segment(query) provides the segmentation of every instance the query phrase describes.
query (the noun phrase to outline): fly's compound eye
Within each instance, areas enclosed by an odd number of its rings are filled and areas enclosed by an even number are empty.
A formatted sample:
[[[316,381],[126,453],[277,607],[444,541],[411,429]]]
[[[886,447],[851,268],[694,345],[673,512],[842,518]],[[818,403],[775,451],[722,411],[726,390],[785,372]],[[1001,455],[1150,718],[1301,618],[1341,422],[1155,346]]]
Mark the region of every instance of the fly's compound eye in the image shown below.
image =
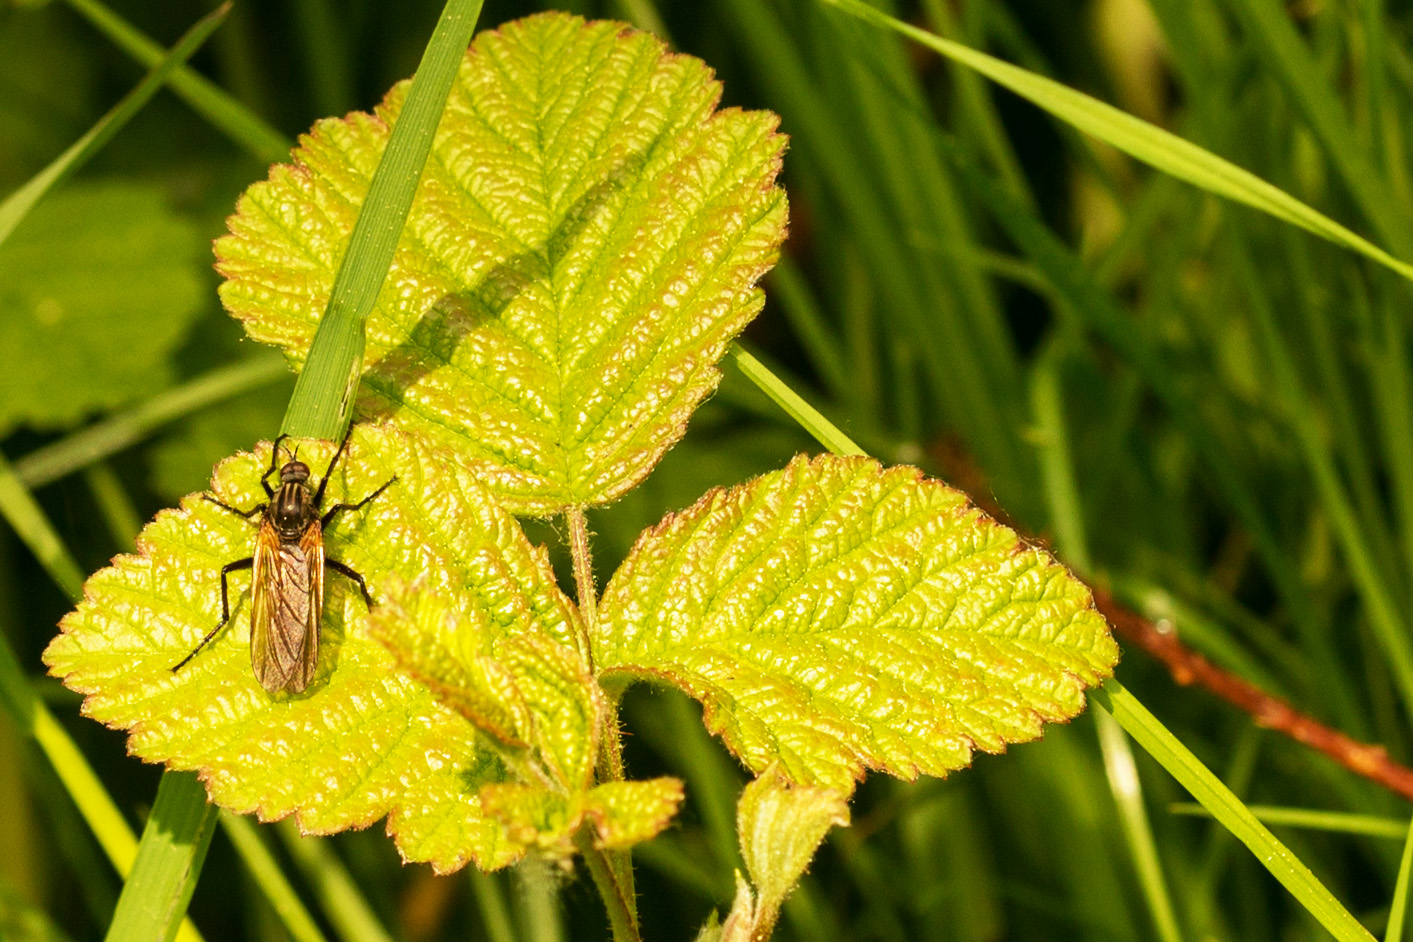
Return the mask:
[[[280,473],[280,479],[282,483],[301,483],[308,480],[310,472],[309,467],[302,462],[293,459],[282,467]]]

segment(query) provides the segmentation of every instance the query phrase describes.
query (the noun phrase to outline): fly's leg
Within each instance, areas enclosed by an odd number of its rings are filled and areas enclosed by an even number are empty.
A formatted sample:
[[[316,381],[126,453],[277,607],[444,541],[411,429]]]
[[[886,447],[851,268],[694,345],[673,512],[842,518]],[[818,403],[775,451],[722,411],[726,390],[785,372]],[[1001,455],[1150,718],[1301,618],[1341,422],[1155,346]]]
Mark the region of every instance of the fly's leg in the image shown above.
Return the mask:
[[[325,565],[355,582],[359,588],[367,604],[371,608],[373,603],[365,581],[362,575],[347,565],[331,559],[325,559]]]
[[[353,427],[351,423],[349,428],[329,464],[321,480],[313,500],[314,508],[320,508],[326,486],[337,462],[347,446],[352,434]]]
[[[271,474],[275,473],[278,463],[279,446],[289,435],[283,433],[275,439],[272,445],[271,462],[270,466],[261,478],[261,484],[268,497],[273,498],[274,492],[268,480]]]
[[[247,511],[244,511],[227,504],[220,500],[210,495],[202,494],[203,499],[239,516],[248,519],[257,514],[265,511],[268,505],[262,503]]]
[[[186,657],[169,669],[175,673],[199,653],[229,621],[230,617],[228,597],[228,576],[230,572],[253,567],[254,557],[250,557],[234,561],[223,566],[220,572],[221,587],[222,619],[200,642]]]
[[[343,511],[355,511],[362,508],[378,496],[398,479],[395,475],[366,497],[355,504],[339,504],[334,506],[321,517],[320,523],[321,529],[327,529],[330,523],[336,514]],[[318,497],[315,502],[318,507]],[[320,490],[322,494],[322,482]]]

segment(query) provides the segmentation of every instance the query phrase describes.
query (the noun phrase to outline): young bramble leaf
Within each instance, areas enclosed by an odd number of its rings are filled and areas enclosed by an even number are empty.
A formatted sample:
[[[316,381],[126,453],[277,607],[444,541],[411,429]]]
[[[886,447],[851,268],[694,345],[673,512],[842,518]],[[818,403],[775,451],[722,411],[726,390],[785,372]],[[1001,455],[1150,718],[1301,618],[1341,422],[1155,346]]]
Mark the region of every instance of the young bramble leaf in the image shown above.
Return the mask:
[[[763,302],[754,282],[772,265],[785,230],[786,197],[774,184],[784,143],[769,112],[713,111],[721,90],[699,59],[666,53],[660,40],[615,24],[545,13],[481,34],[469,51],[450,98],[385,287],[370,318],[361,412],[388,417],[454,444],[466,462],[512,512],[541,514],[611,500],[635,485],[683,432],[689,415],[718,382],[716,362]],[[280,345],[296,364],[304,356],[330,289],[341,251],[406,90],[399,84],[374,115],[355,114],[318,123],[287,165],[247,191],[217,248],[224,303],[256,339]]]
[[[231,624],[176,674],[170,670],[220,618],[219,571],[222,564],[251,554],[256,526],[194,494],[178,510],[162,512],[139,536],[139,555],[121,557],[86,583],[86,600],[62,622],[62,631],[44,654],[52,672],[86,696],[84,713],[130,733],[129,750],[143,759],[201,772],[214,802],[269,820],[295,813],[303,830],[320,834],[369,824],[386,814],[403,856],[449,871],[472,859],[485,868],[501,867],[523,853],[480,808],[481,786],[514,780],[475,727],[397,669],[389,652],[369,634],[365,602],[345,577],[328,572],[318,673],[310,690],[299,696],[270,695],[255,681],[250,664],[249,575],[231,573]],[[389,572],[422,573],[435,592],[450,586],[477,607],[488,632],[532,631],[561,645],[574,645],[580,633],[573,608],[556,587],[547,558],[453,456],[413,435],[359,427],[327,488],[324,506],[361,499],[396,474],[397,481],[361,511],[340,514],[324,534],[328,555],[362,573],[375,593]],[[247,509],[266,500],[258,482],[270,462],[269,444],[221,463],[213,478],[213,493],[231,506]],[[333,443],[301,441],[298,455],[320,478],[334,451]]]
[[[587,823],[593,827],[594,846],[607,850],[622,850],[650,839],[665,829],[679,808],[684,796],[681,781],[671,778],[659,778],[650,780],[608,782],[587,790],[564,794],[538,786],[522,785],[487,785],[480,795],[486,812],[502,822],[510,839],[552,857],[566,858],[574,853],[573,835]]]
[[[1049,558],[967,504],[964,495],[907,467],[883,468],[870,459],[826,457],[796,459],[786,469],[707,496],[644,535],[604,591],[593,639],[595,662],[607,684],[648,678],[673,683],[704,703],[708,724],[747,765],[760,771],[775,761],[790,780],[845,790],[869,767],[901,776],[940,775],[968,764],[975,748],[993,752],[1040,735],[1042,722],[1067,719],[1083,709],[1083,689],[1109,675],[1119,653],[1085,587]]]
[[[799,880],[830,828],[849,826],[848,794],[837,790],[793,784],[774,765],[744,788],[737,810],[737,826],[742,854],[755,887],[754,892],[740,880],[732,909],[721,929],[721,942],[740,942],[769,938],[782,904]]]
[[[507,747],[503,752],[506,763],[524,783],[544,785],[567,793],[591,785],[599,734],[607,710],[601,692],[589,672],[583,657],[572,647],[533,631],[533,622],[495,626],[475,595],[449,586],[435,592],[428,589],[424,578],[409,584],[395,578],[384,583],[384,604],[373,614],[372,629],[404,669],[430,687],[446,704]]]
[[[385,583],[384,602],[372,616],[373,633],[386,644],[401,666],[435,692],[444,704],[458,712],[499,743],[498,754],[517,782],[487,785],[480,793],[483,810],[502,824],[510,841],[552,856],[571,856],[575,832],[587,821],[593,824],[597,846],[616,850],[650,838],[667,825],[682,800],[681,783],[672,778],[640,782],[612,782],[591,788],[601,729],[607,715],[607,705],[581,654],[545,633],[492,626],[479,601],[449,587],[437,592],[428,591],[423,578],[408,584],[394,578]]]

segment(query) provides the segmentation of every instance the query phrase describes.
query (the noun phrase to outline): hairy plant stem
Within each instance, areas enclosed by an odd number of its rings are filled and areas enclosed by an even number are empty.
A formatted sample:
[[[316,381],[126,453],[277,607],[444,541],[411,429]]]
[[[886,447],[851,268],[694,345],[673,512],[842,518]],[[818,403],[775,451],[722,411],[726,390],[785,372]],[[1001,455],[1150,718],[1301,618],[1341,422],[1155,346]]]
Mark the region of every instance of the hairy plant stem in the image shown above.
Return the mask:
[[[581,634],[579,639],[581,650],[591,673],[595,670],[590,642],[597,619],[597,603],[587,523],[582,506],[575,506],[567,510],[565,514],[569,530],[570,546],[582,625]]]
[[[592,826],[585,826],[577,832],[574,839],[576,847],[581,854],[606,908],[615,942],[640,942],[640,938],[636,912],[635,891],[630,877],[626,885],[622,879],[622,867],[615,862],[613,858],[620,855],[595,847]]]
[[[626,851],[605,850],[594,846],[593,828],[585,826],[575,836],[575,843],[583,856],[608,913],[616,942],[635,942],[639,939],[637,922],[635,881],[630,854]],[[582,507],[575,506],[566,512],[582,630],[580,646],[591,674],[594,670],[591,643],[597,617],[597,601],[587,523]],[[625,777],[619,728],[617,697],[608,695],[608,708],[600,734],[600,745],[596,762],[596,773],[599,782],[623,781]]]

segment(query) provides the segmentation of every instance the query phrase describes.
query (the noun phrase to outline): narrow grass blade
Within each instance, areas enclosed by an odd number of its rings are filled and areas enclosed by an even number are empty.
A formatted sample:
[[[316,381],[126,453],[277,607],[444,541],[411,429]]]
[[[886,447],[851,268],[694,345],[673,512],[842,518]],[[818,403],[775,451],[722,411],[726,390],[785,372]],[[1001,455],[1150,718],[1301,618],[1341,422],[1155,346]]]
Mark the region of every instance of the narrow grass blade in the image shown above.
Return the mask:
[[[1052,80],[896,20],[858,0],[820,0],[872,24],[898,32],[952,60],[976,70],[1076,128],[1115,147],[1142,162],[1211,193],[1247,205],[1360,254],[1413,280],[1413,265],[1403,261],[1263,179],[1171,133]]]
[[[240,394],[277,381],[291,374],[283,359],[277,356],[264,356],[215,370],[153,397],[149,401],[28,454],[14,462],[15,473],[27,488],[36,489],[107,458],[140,441],[164,425]]]
[[[1259,820],[1266,824],[1353,835],[1402,840],[1409,835],[1409,823],[1403,820],[1364,814],[1262,805],[1247,805],[1248,810]],[[1175,814],[1197,816],[1210,816],[1211,812],[1202,805],[1194,803],[1174,803],[1168,809]]]
[[[20,480],[13,467],[4,456],[0,454],[0,513],[38,560],[49,575],[71,600],[76,601],[82,599],[83,574],[78,564],[49,521],[33,496]]]
[[[865,452],[812,406],[769,371],[760,361],[737,344],[733,344],[728,355],[744,374],[825,447],[837,455],[864,455]]]
[[[1404,927],[1408,911],[1410,881],[1413,877],[1413,820],[1408,827],[1391,907],[1390,917],[1385,936],[1385,942],[1401,942],[1404,938]]]
[[[1159,938],[1167,942],[1179,942],[1182,938],[1160,861],[1157,847],[1143,800],[1142,788],[1130,746],[1123,732],[1111,715],[1100,710],[1095,718],[1106,771],[1133,858],[1139,881]]]
[[[1326,72],[1297,31],[1294,20],[1282,6],[1261,0],[1228,0],[1223,4],[1242,24],[1258,56],[1283,85],[1299,111],[1319,139],[1336,173],[1382,240],[1402,255],[1413,253],[1413,238],[1406,221],[1407,208],[1396,200],[1382,173],[1368,156],[1341,100],[1326,78]],[[1378,110],[1372,123],[1376,128],[1382,123]],[[1378,44],[1377,32],[1369,39]]]
[[[288,155],[290,143],[284,136],[218,86],[188,67],[181,66],[168,78],[172,90],[213,125],[263,163],[272,163],[283,159]],[[112,41],[140,63],[153,68],[164,56],[161,46],[135,28],[97,0],[68,0],[70,6]]]
[[[190,28],[144,79],[87,132],[46,167],[6,198],[0,205],[0,243],[4,242],[22,219],[45,193],[84,164],[99,150],[145,105],[172,73],[194,53],[224,20],[231,7],[229,0]]]
[[[223,810],[220,814],[220,823],[258,886],[294,942],[326,942],[325,938],[255,827],[247,818]]]
[[[125,884],[106,936],[107,942],[125,942],[138,939],[169,940],[177,936],[214,830],[216,809],[205,801],[205,789],[194,773],[169,771],[163,775],[132,871]]]
[[[388,271],[451,85],[469,44],[483,0],[448,0],[420,63],[403,108],[372,181],[336,277],[329,300],[285,416],[282,431],[297,437],[336,439],[346,423],[361,372],[365,337],[364,324]]]
[[[1129,734],[1195,797],[1239,840],[1247,846],[1258,859],[1313,917],[1339,940],[1367,942],[1373,938],[1301,861],[1261,824],[1248,808],[1130,693],[1117,682],[1111,681],[1091,694],[1095,701],[1110,713]]]
[[[276,826],[287,849],[313,888],[328,919],[343,942],[392,942],[392,938],[383,926],[344,865],[321,838],[301,836],[292,820],[287,820]]]

